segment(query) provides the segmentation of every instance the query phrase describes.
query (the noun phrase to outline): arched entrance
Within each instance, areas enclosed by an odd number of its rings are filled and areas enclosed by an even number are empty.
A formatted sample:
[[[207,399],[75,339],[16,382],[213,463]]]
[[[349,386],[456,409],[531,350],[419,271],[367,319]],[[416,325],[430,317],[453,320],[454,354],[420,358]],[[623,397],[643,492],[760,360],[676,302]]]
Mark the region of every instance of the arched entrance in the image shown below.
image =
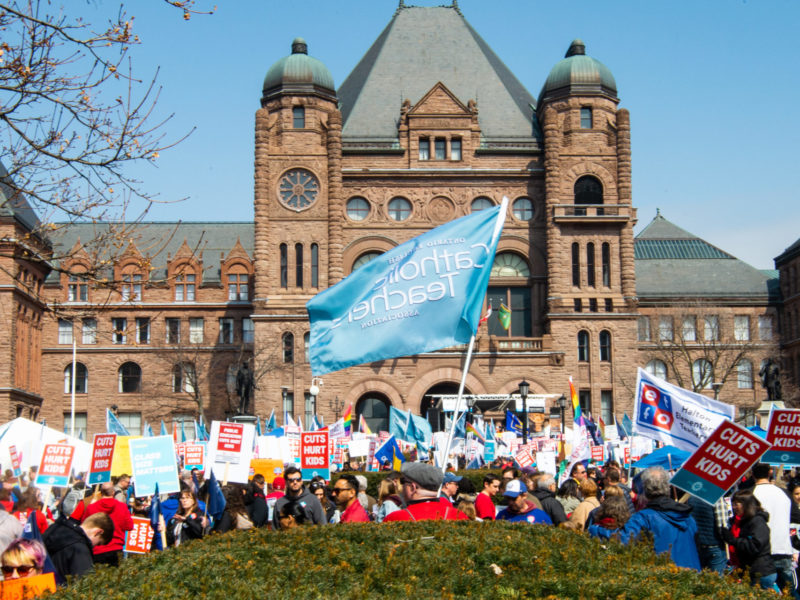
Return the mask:
[[[389,430],[389,407],[392,405],[387,396],[378,392],[368,392],[357,401],[356,406],[355,422],[353,424],[353,430],[357,432],[360,416],[363,415],[368,426],[373,433]]]
[[[443,431],[445,424],[445,416],[438,398],[432,397],[438,395],[458,395],[459,384],[455,382],[444,382],[433,386],[426,391],[420,404],[420,415],[427,419],[431,426],[433,432]],[[464,394],[471,394],[471,392],[465,387]]]

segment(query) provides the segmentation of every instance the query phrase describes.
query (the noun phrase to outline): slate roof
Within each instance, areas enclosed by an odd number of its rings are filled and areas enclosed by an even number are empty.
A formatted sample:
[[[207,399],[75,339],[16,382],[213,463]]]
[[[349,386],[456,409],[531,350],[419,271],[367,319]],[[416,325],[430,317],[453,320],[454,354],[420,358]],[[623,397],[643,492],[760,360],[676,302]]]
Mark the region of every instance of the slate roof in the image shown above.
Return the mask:
[[[644,300],[648,297],[699,298],[760,298],[772,300],[778,300],[777,277],[770,273],[764,273],[672,223],[657,212],[656,218],[634,239],[634,247],[637,295]]]
[[[24,195],[16,193],[9,184],[9,175],[6,168],[0,160],[0,217],[12,217],[16,219],[31,231],[37,231],[40,226],[40,222],[35,212],[28,202]]]
[[[144,222],[133,226],[132,235],[126,237],[124,246],[117,250],[117,255],[123,254],[131,241],[143,256],[155,257],[152,262],[155,269],[150,276],[154,279],[166,278],[167,255],[173,258],[185,240],[192,251],[199,257],[202,252],[203,273],[202,282],[213,283],[219,282],[221,260],[228,255],[238,239],[249,256],[253,260],[254,242],[254,222]],[[87,223],[74,223],[58,231],[53,237],[52,242],[57,253],[69,251],[79,239],[85,244],[110,226],[106,223],[97,224]],[[50,280],[57,280],[58,274],[51,274]]]
[[[443,83],[465,106],[471,98],[477,101],[479,122],[485,142],[500,141],[533,145],[539,142],[534,115],[535,100],[455,7],[428,7],[409,6],[399,8],[390,22],[337,91],[343,116],[343,142],[354,141],[390,144],[398,140],[398,123],[402,101],[407,98],[415,105],[437,82]]]

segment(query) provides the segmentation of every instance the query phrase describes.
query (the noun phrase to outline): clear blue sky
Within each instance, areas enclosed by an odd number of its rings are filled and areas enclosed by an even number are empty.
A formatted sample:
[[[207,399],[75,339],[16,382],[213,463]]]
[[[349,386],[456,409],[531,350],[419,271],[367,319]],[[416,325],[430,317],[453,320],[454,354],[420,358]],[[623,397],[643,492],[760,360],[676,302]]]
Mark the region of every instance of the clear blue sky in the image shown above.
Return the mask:
[[[795,187],[800,141],[798,54],[797,30],[800,26],[800,2],[793,0],[556,1],[462,0],[458,3],[466,18],[531,93],[536,97],[551,67],[562,58],[572,39],[579,37],[586,43],[587,53],[607,65],[616,78],[621,104],[631,111],[634,189],[640,231],[655,215],[657,206],[665,217],[758,268],[773,268],[772,259],[800,237],[800,195]],[[338,87],[392,17],[398,0],[326,0],[282,1],[220,0],[215,14],[183,21],[179,12],[158,1],[129,4],[142,44],[132,51],[135,69],[143,76],[160,67],[160,114],[176,113],[167,130],[174,138],[196,126],[195,134],[176,148],[163,153],[154,167],[137,170],[147,189],[166,201],[186,197],[186,202],[156,205],[147,218],[155,220],[253,220],[253,125],[263,78],[271,64],[289,53],[293,37],[305,37],[311,55],[327,64]],[[71,5],[87,12],[110,10],[112,5]],[[407,4],[438,5],[448,1],[409,0]],[[198,7],[214,5],[198,0]]]

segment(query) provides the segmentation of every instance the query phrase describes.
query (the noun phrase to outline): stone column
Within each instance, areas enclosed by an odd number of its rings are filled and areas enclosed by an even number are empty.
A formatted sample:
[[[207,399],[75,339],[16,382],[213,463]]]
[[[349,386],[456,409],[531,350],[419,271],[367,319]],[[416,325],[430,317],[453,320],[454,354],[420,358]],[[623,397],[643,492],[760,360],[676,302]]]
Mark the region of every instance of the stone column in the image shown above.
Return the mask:
[[[617,113],[617,174],[618,202],[631,211],[631,218],[620,233],[621,280],[622,294],[627,305],[635,302],[636,292],[633,230],[634,222],[632,208],[631,144],[630,139],[630,118],[628,109],[620,109]]]
[[[554,219],[555,205],[560,202],[560,167],[559,163],[561,146],[561,133],[558,126],[558,113],[552,106],[548,106],[544,113],[543,127],[545,151],[545,193],[546,215],[546,250],[548,281],[548,310],[552,312],[561,303],[564,290],[565,278],[568,274],[565,270],[565,260],[559,251],[560,247],[560,237]]]
[[[342,257],[344,243],[343,234],[344,204],[342,182],[342,123],[340,110],[334,109],[328,117],[327,154],[328,158],[328,280],[328,286],[334,285],[344,277]]]
[[[269,113],[266,108],[261,108],[256,113],[255,139],[254,186],[254,267],[255,278],[254,285],[254,302],[256,306],[263,306],[267,299],[269,288],[269,248],[268,241],[270,186],[269,159],[269,134],[268,125]]]

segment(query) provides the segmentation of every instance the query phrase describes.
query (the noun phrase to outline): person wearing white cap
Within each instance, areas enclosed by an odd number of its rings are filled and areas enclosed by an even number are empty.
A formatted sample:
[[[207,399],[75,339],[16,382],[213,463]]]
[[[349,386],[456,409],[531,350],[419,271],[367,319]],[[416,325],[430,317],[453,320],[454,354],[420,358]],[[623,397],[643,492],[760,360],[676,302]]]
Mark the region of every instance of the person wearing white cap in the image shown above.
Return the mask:
[[[503,494],[509,501],[507,507],[498,513],[496,520],[504,520],[512,522],[525,522],[533,524],[545,524],[552,525],[552,521],[545,511],[536,508],[535,504],[527,499],[527,487],[520,479],[515,479],[508,482],[506,486]]]

